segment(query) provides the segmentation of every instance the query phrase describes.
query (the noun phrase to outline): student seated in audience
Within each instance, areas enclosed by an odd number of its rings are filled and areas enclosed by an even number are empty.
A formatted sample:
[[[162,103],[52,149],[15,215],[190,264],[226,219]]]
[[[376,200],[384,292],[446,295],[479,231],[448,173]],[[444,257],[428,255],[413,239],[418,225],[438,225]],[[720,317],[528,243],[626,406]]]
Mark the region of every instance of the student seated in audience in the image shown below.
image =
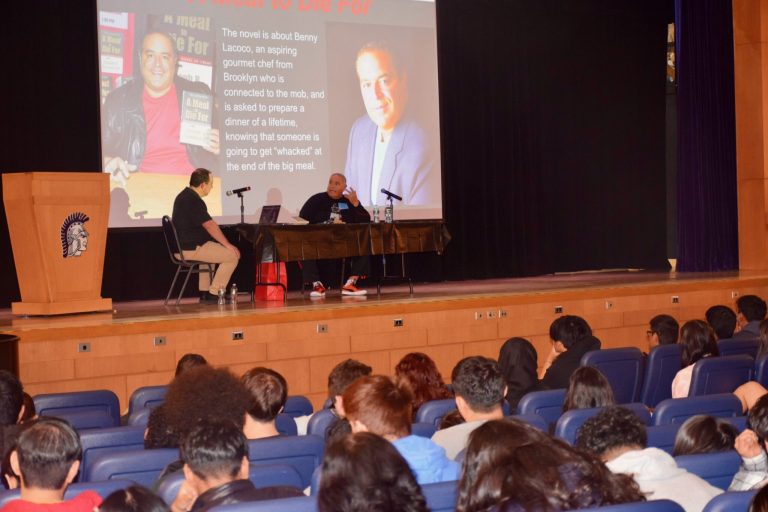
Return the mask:
[[[673,344],[677,343],[679,330],[679,324],[671,315],[662,314],[653,317],[649,323],[649,329],[646,334],[649,345],[649,351],[655,347],[661,345]]]
[[[419,484],[456,480],[459,475],[459,467],[457,463],[447,458],[444,449],[436,444],[432,440],[411,434],[411,410],[412,394],[406,384],[396,382],[388,376],[374,375],[359,378],[346,389],[343,395],[343,407],[353,433],[362,432],[371,432],[380,436],[391,442],[404,458],[415,475]]]
[[[194,353],[187,353],[182,356],[179,360],[176,367],[175,373],[175,377],[177,377],[184,372],[198,367],[208,365],[207,361],[202,355]]]
[[[241,380],[250,395],[249,405],[245,417],[244,433],[248,439],[256,439],[275,436],[279,435],[275,422],[278,415],[284,408],[287,398],[287,383],[284,377],[276,371],[262,367],[255,367],[244,374]]]
[[[565,315],[558,318],[551,324],[549,334],[552,341],[552,348],[547,358],[539,371],[539,375],[545,387],[551,389],[567,388],[571,374],[579,367],[581,358],[586,352],[599,349],[601,345],[600,341],[592,335],[592,331],[588,323],[581,317],[570,315]]]
[[[768,395],[762,395],[749,411],[748,418],[749,429],[745,429],[736,439],[735,448],[742,458],[742,464],[729,487],[728,491],[738,491],[754,489],[762,487],[768,482],[768,459],[765,451],[768,446]]]
[[[583,367],[579,367],[571,376],[563,407],[563,413],[573,409],[583,409],[608,406],[617,404],[610,384],[603,374],[596,368],[587,366]]]
[[[764,486],[754,495],[750,503],[749,512],[768,512],[768,486]]]
[[[645,424],[631,411],[619,406],[612,406],[586,421],[579,431],[576,442],[578,448],[603,460],[610,471],[616,474],[623,474],[633,477],[648,500],[669,499],[676,502],[688,512],[701,511],[711,498],[723,492],[699,477],[678,467],[672,456],[660,449],[653,447],[647,447],[647,433]]]
[[[64,501],[64,494],[67,487],[74,479],[78,473],[82,449],[78,434],[65,420],[49,417],[35,420],[33,424],[23,430],[10,457],[10,463],[15,473],[20,475],[21,498],[11,502],[2,508],[4,512],[34,512],[41,511],[92,512],[102,501],[101,497],[93,491],[85,491],[70,500]]]
[[[112,492],[101,504],[98,508],[96,512],[170,512],[169,508],[161,498],[145,487],[138,485],[134,485],[129,487]]]
[[[395,377],[406,381],[409,385],[413,394],[413,414],[415,419],[416,413],[422,404],[428,401],[452,398],[453,394],[447,387],[435,363],[428,355],[418,352],[414,352],[405,355],[395,367]]]
[[[227,420],[203,420],[192,429],[179,446],[183,464],[184,481],[171,507],[175,511],[203,512],[222,505],[303,495],[300,490],[289,486],[276,486],[257,489],[249,479],[248,443],[240,425]]]
[[[736,315],[730,307],[723,305],[716,305],[711,307],[706,311],[705,315],[707,323],[713,328],[717,339],[729,339],[733,337],[734,332],[736,325]]]
[[[672,456],[695,454],[720,452],[734,449],[735,440],[738,435],[737,429],[727,420],[707,415],[696,415],[687,419],[677,432]]]
[[[367,432],[360,432],[340,439],[330,444],[326,450],[321,471],[322,476],[318,492],[318,512],[355,512],[364,510],[368,512],[428,512],[428,508],[420,487],[417,482],[406,461],[390,443],[381,437]]]
[[[5,370],[0,370],[0,427],[5,427],[16,424],[21,422],[25,412],[24,403],[24,393],[22,384],[14,374]]]
[[[737,312],[736,311],[737,323],[733,338],[758,338],[760,334],[759,328],[760,324],[766,317],[766,301],[755,295],[745,295],[740,297],[736,300]]]
[[[448,429],[448,428],[464,423],[465,421],[458,410],[452,410],[447,413],[441,418],[438,430]]]
[[[760,322],[759,329],[759,345],[758,350],[756,354],[756,361],[760,360],[764,356],[768,355],[768,319],[767,319]]]
[[[682,348],[681,356],[682,368],[673,379],[671,392],[672,398],[688,397],[694,365],[702,358],[720,355],[713,330],[706,322],[699,320],[691,320],[682,325],[680,341]]]
[[[537,353],[532,344],[524,338],[515,337],[507,340],[502,346],[499,353],[498,362],[504,378],[507,388],[506,400],[512,413],[516,411],[520,399],[527,393],[544,389],[538,378],[537,371]]]
[[[556,439],[521,421],[507,418],[485,422],[471,434],[463,465],[456,510],[460,512],[470,512],[491,510],[532,511],[566,510],[640,501],[646,499],[630,476],[613,474],[592,456],[578,451],[560,439]]]
[[[360,377],[370,375],[372,371],[371,367],[359,361],[352,359],[346,359],[335,366],[330,373],[328,377],[328,387],[329,399],[331,402],[330,410],[340,419],[344,418],[342,399],[342,395],[349,385]],[[307,415],[296,418],[297,430],[299,435],[305,435],[307,432],[307,426],[311,415]],[[348,424],[345,422],[337,422],[332,429],[339,429],[348,432]]]
[[[502,403],[505,395],[506,387],[503,376],[497,362],[481,356],[463,358],[453,369],[451,378],[454,391],[457,409],[466,422],[449,428],[439,430],[432,436],[432,440],[438,445],[444,448],[448,458],[453,459],[465,448],[470,433],[485,422],[492,419],[499,419],[503,417]]]

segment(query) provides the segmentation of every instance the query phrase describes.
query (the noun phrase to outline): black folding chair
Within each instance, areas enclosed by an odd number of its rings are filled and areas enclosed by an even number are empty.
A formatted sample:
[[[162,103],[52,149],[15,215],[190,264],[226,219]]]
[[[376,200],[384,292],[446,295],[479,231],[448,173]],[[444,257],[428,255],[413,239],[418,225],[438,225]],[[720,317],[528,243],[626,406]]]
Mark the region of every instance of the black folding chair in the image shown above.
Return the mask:
[[[179,245],[178,236],[175,227],[171,218],[167,215],[162,218],[163,232],[171,261],[177,266],[175,275],[163,305],[168,303],[180,273],[187,273],[176,302],[176,306],[179,304],[185,290],[191,274],[198,274],[202,271],[208,271],[211,281],[213,278],[215,264],[211,263],[189,260],[185,259]],[[205,268],[201,267],[205,264]]]

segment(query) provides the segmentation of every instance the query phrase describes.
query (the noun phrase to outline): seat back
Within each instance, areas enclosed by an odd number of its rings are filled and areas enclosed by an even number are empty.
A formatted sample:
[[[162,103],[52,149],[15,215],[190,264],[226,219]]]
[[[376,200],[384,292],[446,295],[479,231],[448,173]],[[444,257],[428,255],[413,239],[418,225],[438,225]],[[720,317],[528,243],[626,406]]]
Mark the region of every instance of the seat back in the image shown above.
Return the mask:
[[[685,469],[690,472],[697,475],[712,485],[722,489],[727,489],[731,483],[742,462],[741,458],[735,450],[729,450],[724,452],[683,455],[675,457],[678,467]]]
[[[527,414],[516,414],[509,417],[529,424],[546,433],[550,432],[549,431],[549,426],[547,422],[540,415],[533,413]]]
[[[755,364],[755,380],[768,389],[768,354],[764,354],[764,355],[756,359]]]
[[[626,348],[618,348],[589,351],[583,355],[580,362],[581,366],[590,366],[596,368],[606,377],[612,388],[617,403],[622,404],[636,402],[640,399],[644,374],[644,358],[642,353],[636,346]]]
[[[538,414],[546,421],[548,425],[555,423],[562,413],[562,409],[566,394],[567,389],[555,389],[557,390],[536,391],[528,393],[522,397],[518,404],[517,414]]]
[[[692,375],[689,396],[696,396],[723,393],[731,393],[739,386],[751,380],[754,372],[754,360],[745,354],[732,356],[704,358],[695,363]]]
[[[560,438],[573,445],[574,444],[580,428],[588,419],[600,413],[604,408],[599,406],[598,408],[576,409],[565,412],[558,420],[555,427],[555,436]],[[631,404],[624,404],[621,406],[630,410],[647,425],[651,423],[651,416],[644,404],[640,403],[633,403]]]
[[[303,496],[301,497],[296,497],[240,503],[220,506],[215,508],[216,512],[317,512],[317,501],[315,496]]]
[[[673,501],[665,499],[663,500],[652,500],[644,502],[639,502],[580,509],[583,511],[616,512],[684,512],[684,510],[680,505]]]
[[[291,396],[288,396],[282,413],[294,417],[305,416],[313,414],[314,410],[311,403],[307,397],[300,395],[295,395]]]
[[[432,400],[426,402],[420,406],[416,413],[415,420],[416,423],[431,423],[438,429],[441,419],[449,412],[456,409],[456,403],[454,398],[448,398],[450,399]]]
[[[328,430],[340,419],[329,409],[321,409],[313,414],[309,420],[307,427],[307,434],[318,436],[323,439],[326,439]]]
[[[93,491],[103,498],[105,498],[113,492],[135,485],[134,481],[126,480],[117,480],[81,483],[73,483],[68,486],[64,495],[64,500],[69,500],[87,490]],[[9,502],[20,498],[20,489],[15,489],[6,491],[0,492],[0,510]]]
[[[82,456],[80,468],[81,480],[85,481],[83,476],[87,474],[92,461],[102,454],[124,451],[129,451],[142,450],[144,447],[144,426],[123,426],[118,427],[90,430],[80,433],[80,437],[82,448]]]
[[[140,426],[147,427],[149,417],[153,409],[149,408],[143,408],[135,411],[129,415],[127,422],[128,426]]]
[[[159,386],[146,386],[137,388],[131,395],[129,402],[129,416],[133,414],[136,411],[146,408],[152,408],[156,407],[164,402],[168,387],[167,385],[163,385]]]
[[[301,490],[302,483],[301,478],[296,469],[288,465],[275,464],[273,465],[253,466],[249,468],[249,479],[257,488],[261,488],[273,486],[290,486],[295,487]],[[158,487],[157,494],[170,506],[175,499],[184,480],[184,474],[180,472],[170,475],[164,479]]]
[[[293,416],[284,413],[280,413],[276,418],[275,425],[276,423],[276,428],[281,435],[286,436],[296,436],[298,433],[297,429],[297,425],[295,421]]]
[[[669,424],[648,426],[646,430],[647,436],[647,446],[660,449],[672,455],[674,448],[677,433],[682,424],[677,423],[673,423]]]
[[[279,464],[285,464],[295,467],[302,479],[302,489],[310,485],[313,471],[321,464],[324,451],[324,440],[318,436],[312,435],[304,436],[282,436],[253,440],[249,441],[249,460],[252,465]]]
[[[83,477],[86,482],[120,479],[128,479],[145,486],[151,488],[164,468],[172,462],[179,460],[179,450],[174,448],[165,449],[137,450],[110,452],[103,453],[94,457]]]
[[[671,385],[677,372],[681,369],[681,345],[677,344],[670,344],[666,345],[660,345],[652,349],[649,354],[645,366],[645,375],[640,400],[648,406],[653,408],[660,402],[671,397]]]
[[[176,229],[171,217],[166,215],[162,217],[162,229],[171,262],[177,264],[184,261],[184,256],[180,249],[180,245]]]
[[[744,355],[748,355],[754,360],[756,357],[760,342],[759,339],[753,338],[731,338],[727,339],[722,339],[717,341],[719,356]]]
[[[437,431],[433,423],[419,422],[411,424],[411,433],[418,436],[427,438],[431,438],[433,434]]]
[[[120,425],[120,411],[118,399],[114,392],[107,390],[86,391],[36,395],[33,399],[37,414],[41,416],[53,416],[63,418],[70,422],[76,429],[81,430],[96,428],[116,427]]]
[[[428,509],[434,512],[452,512],[455,510],[458,493],[458,481],[441,482],[421,485],[421,489],[427,503]]]
[[[712,498],[704,508],[702,512],[745,512],[749,510],[751,501],[758,490],[749,490],[751,491],[726,492]]]
[[[653,415],[653,425],[661,425],[674,423],[681,424],[690,417],[699,414],[705,414],[725,418],[743,415],[741,400],[731,393],[699,396],[665,400],[658,404]]]

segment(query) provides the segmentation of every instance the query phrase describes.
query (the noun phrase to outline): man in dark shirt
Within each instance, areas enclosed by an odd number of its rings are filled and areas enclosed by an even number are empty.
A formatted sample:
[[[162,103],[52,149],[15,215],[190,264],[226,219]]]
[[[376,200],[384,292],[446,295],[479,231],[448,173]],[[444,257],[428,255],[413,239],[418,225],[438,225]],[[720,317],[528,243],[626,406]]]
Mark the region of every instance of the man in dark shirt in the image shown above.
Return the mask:
[[[189,187],[180,192],[174,202],[172,218],[177,231],[179,244],[185,259],[220,264],[212,282],[208,272],[199,272],[199,287],[202,303],[216,303],[219,290],[225,289],[240,257],[240,251],[229,242],[217,224],[208,214],[207,207],[202,198],[208,195],[213,187],[212,172],[206,169],[198,168],[190,176]]]
[[[248,443],[242,429],[230,421],[222,420],[204,420],[193,429],[180,445],[180,453],[184,463],[183,470],[185,479],[171,507],[171,511],[182,511],[203,512],[222,505],[287,497],[302,496],[300,489],[288,486],[276,486],[257,489],[249,479]]]
[[[345,176],[339,173],[335,173],[330,176],[326,191],[314,195],[309,198],[300,210],[300,216],[311,224],[332,223],[365,223],[370,222],[370,215],[358,199],[356,191],[352,188],[348,188]],[[364,277],[369,271],[369,256],[359,256],[351,259],[351,273],[342,289],[342,295],[356,296],[365,295],[367,290],[357,288],[356,283],[360,277]],[[305,283],[313,283],[313,289],[310,295],[313,299],[325,297],[325,288],[321,281],[317,262],[313,260],[305,260],[303,264],[303,278]]]

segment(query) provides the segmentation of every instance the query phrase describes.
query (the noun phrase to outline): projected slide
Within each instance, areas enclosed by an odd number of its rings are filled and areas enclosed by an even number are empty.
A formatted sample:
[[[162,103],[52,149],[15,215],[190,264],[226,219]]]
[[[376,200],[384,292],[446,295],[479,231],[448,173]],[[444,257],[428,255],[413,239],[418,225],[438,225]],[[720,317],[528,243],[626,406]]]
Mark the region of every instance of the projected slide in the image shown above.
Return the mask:
[[[415,0],[98,0],[98,19],[103,170],[111,175],[111,227],[156,226],[162,216],[171,213],[174,197],[187,185],[190,172],[200,166],[214,171],[214,189],[205,199],[210,213],[222,223],[240,222],[240,197],[231,191],[251,187],[242,194],[246,222],[257,222],[263,205],[281,205],[279,222],[293,222],[306,198],[325,189],[331,173],[342,172],[366,208],[385,205],[384,188],[403,198],[395,203],[395,219],[442,218],[435,13],[435,3]]]

